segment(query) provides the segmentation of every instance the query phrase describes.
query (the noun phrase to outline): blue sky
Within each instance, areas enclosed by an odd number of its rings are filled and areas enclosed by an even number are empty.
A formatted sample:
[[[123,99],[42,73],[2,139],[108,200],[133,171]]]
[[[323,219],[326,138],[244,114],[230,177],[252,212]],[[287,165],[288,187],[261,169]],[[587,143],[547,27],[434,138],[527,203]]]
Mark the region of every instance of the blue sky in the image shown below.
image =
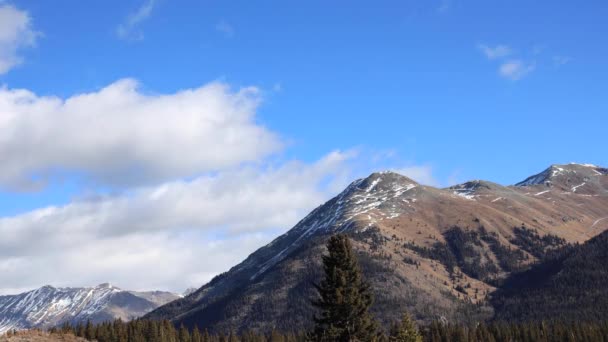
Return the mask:
[[[298,203],[284,210],[290,214],[232,236],[248,246],[248,252],[286,228],[302,214],[336,192],[351,179],[381,168],[399,169],[425,183],[443,186],[470,179],[486,179],[510,185],[554,163],[581,162],[608,165],[605,143],[607,116],[608,47],[606,43],[608,4],[604,1],[384,1],[290,2],[268,1],[66,1],[0,0],[6,20],[0,23],[0,80],[6,93],[21,89],[36,97],[20,107],[14,98],[1,110],[14,116],[3,129],[11,137],[0,140],[0,157],[17,174],[0,174],[0,216],[5,224],[24,220],[38,210],[66,210],[65,216],[90,222],[68,208],[92,201],[127,201],[151,193],[176,182],[188,187],[200,179],[218,179],[237,174],[243,184],[266,177],[311,177],[309,183],[285,184],[303,190]],[[227,112],[243,110],[243,115],[202,135],[193,134],[181,145],[171,148],[188,127],[178,108],[206,108],[209,103],[194,97],[182,101],[178,94],[184,90],[200,89],[211,84],[220,85],[207,100],[223,99],[215,121]],[[240,224],[220,219],[213,222],[179,222],[177,235],[202,234],[209,245]],[[125,111],[106,121],[103,110],[94,115],[68,101],[82,94],[92,95],[88,106]],[[163,123],[172,122],[156,152],[135,153],[159,141],[143,136],[150,114],[150,132],[163,132]],[[240,144],[220,157],[210,152],[226,150],[230,130]],[[34,264],[34,257],[22,252],[9,260]],[[174,211],[164,227],[154,231],[154,238],[172,228]],[[99,95],[124,78],[133,80],[115,87],[117,94]],[[52,109],[38,110],[46,98],[60,101]],[[182,286],[159,278],[155,285],[172,289]],[[126,93],[133,95],[123,109],[116,99]],[[57,226],[49,223],[59,217],[39,219],[50,232]],[[39,280],[12,285],[12,289],[29,288]],[[222,270],[213,269],[191,281],[196,282]],[[240,254],[227,257],[224,267],[244,256]],[[108,130],[107,139],[87,123]],[[245,102],[244,109],[232,103],[236,97]],[[77,120],[80,115],[90,115],[98,119]],[[251,214],[262,218],[270,208]],[[130,109],[142,113],[132,119]],[[211,150],[201,156],[196,148]],[[7,260],[1,270],[10,271]],[[80,150],[71,155],[70,146]]]

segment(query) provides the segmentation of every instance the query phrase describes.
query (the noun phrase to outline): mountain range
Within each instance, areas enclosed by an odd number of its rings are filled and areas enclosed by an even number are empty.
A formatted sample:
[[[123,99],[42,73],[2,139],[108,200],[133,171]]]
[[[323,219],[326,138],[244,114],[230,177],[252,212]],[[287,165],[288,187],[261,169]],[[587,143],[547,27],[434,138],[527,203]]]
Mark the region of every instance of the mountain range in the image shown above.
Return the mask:
[[[285,330],[299,330],[309,327],[314,310],[310,303],[315,294],[312,284],[320,280],[321,257],[325,251],[324,244],[329,236],[339,232],[349,234],[364,273],[376,295],[372,311],[384,323],[398,319],[403,311],[410,311],[418,321],[442,320],[461,322],[510,316],[505,310],[510,303],[523,302],[512,290],[517,277],[542,265],[567,265],[565,251],[582,249],[579,245],[608,229],[608,169],[591,164],[573,164],[555,165],[512,186],[504,186],[487,181],[477,180],[445,188],[427,187],[394,172],[374,173],[365,178],[354,181],[342,192],[314,210],[288,231],[252,254],[245,260],[188,295],[157,308],[144,317],[155,319],[166,319],[191,327],[195,325],[217,331],[270,330],[274,328]],[[551,283],[552,272],[536,272],[544,277],[541,282]],[[579,252],[570,252],[570,258]]]
[[[27,292],[16,295],[0,296],[0,334],[10,329],[48,328],[66,323],[81,323],[89,320],[93,323],[97,323],[118,318],[128,320],[139,317],[160,306],[180,297],[168,292],[157,291],[145,292],[125,291],[108,284],[102,284],[95,287],[85,288],[58,288],[50,286],[46,286]]]
[[[117,318],[128,320],[138,317],[172,320],[176,325],[197,326],[214,331],[274,330],[295,331],[309,328],[314,311],[309,300],[317,296],[312,285],[321,278],[321,257],[325,252],[325,243],[332,234],[345,233],[351,238],[365,276],[371,285],[375,298],[372,312],[383,324],[397,319],[407,310],[421,323],[436,319],[453,322],[469,322],[492,319],[516,321],[555,318],[595,320],[608,312],[608,293],[603,285],[608,274],[604,261],[608,248],[608,202],[608,169],[591,164],[573,164],[555,165],[512,186],[477,180],[445,188],[427,187],[395,172],[379,172],[353,182],[341,193],[315,209],[287,232],[253,253],[245,260],[198,289],[189,289],[183,297],[167,292],[145,292],[125,291],[107,284],[89,288],[58,288],[47,286],[18,295],[0,296],[0,333],[10,329],[47,328],[65,323],[100,322]]]

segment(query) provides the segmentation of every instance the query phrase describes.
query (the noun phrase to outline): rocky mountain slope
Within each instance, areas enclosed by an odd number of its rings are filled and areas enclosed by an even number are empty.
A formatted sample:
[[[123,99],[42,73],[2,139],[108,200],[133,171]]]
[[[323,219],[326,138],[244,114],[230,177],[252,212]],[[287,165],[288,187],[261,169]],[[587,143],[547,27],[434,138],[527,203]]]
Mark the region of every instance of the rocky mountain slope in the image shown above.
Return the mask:
[[[149,318],[167,318],[179,323],[226,331],[249,329],[268,330],[274,328],[297,330],[307,327],[313,312],[308,300],[315,295],[310,284],[320,278],[320,263],[327,237],[335,232],[347,232],[352,238],[364,271],[374,290],[376,299],[373,310],[382,321],[397,319],[403,310],[409,310],[420,320],[443,318],[453,321],[492,317],[493,313],[486,300],[509,275],[526,269],[533,263],[570,243],[586,241],[608,228],[608,169],[590,165],[555,165],[513,186],[505,186],[485,181],[473,181],[443,189],[420,185],[407,177],[391,172],[376,173],[352,183],[342,193],[314,210],[289,231],[255,252],[244,261],[184,298],[165,305],[148,314]]]
[[[0,296],[0,334],[10,329],[47,328],[67,322],[75,323],[87,321],[98,322],[119,318],[126,320],[141,316],[158,307],[180,297],[170,293],[158,291],[150,292],[141,292],[125,291],[107,284],[102,284],[92,288],[57,288],[50,286],[45,286],[32,291],[16,295]]]

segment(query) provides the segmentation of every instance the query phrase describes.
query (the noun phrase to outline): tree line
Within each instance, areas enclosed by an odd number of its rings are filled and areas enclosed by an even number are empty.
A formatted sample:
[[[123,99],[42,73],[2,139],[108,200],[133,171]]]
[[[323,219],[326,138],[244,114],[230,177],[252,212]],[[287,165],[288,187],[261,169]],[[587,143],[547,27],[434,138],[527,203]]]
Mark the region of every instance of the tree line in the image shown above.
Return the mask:
[[[578,342],[587,342],[608,341],[608,322],[595,323],[563,322],[507,323],[496,322],[487,324],[481,323],[471,326],[447,324],[437,321],[417,331],[414,323],[411,321],[404,326],[394,326],[389,333],[362,340],[352,339],[351,341],[365,341],[392,342],[396,341],[453,342],[549,342],[557,341]],[[318,341],[308,333],[283,333],[274,331],[264,334],[255,332],[210,334],[206,331],[201,331],[196,327],[191,331],[183,327],[177,328],[169,321],[138,320],[127,322],[117,321],[94,325],[89,323],[74,325],[64,325],[63,327],[51,329],[51,333],[60,335],[73,334],[91,341],[108,342],[267,342],[301,342]],[[349,341],[337,339],[333,341]]]

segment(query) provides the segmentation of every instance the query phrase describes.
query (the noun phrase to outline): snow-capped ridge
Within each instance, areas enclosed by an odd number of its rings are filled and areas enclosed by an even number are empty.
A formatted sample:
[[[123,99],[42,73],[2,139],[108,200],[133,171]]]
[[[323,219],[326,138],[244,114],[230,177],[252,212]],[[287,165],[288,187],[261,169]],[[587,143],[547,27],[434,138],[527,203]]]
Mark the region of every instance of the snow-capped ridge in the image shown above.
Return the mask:
[[[571,162],[567,165],[575,165],[587,167],[594,168],[598,168],[599,166],[593,164],[587,163],[579,163]]]
[[[515,184],[515,186],[531,186],[540,185],[551,186],[562,179],[569,183],[572,179],[579,179],[584,180],[594,176],[606,174],[607,173],[603,171],[607,169],[591,164],[570,163],[568,164],[554,164],[540,173],[529,177],[523,181]]]
[[[48,285],[23,293],[14,295],[0,296],[0,334],[10,329],[49,328],[67,322],[75,323],[89,320],[99,322],[114,318],[131,319],[142,315],[165,303],[169,300],[177,299],[177,296],[167,293],[166,300],[152,301],[147,298],[145,292],[139,295],[135,292],[124,291],[106,282],[93,287],[76,288],[66,287],[56,287]]]
[[[552,165],[540,173],[529,177],[525,179],[525,180],[515,184],[515,186],[526,186],[541,185],[543,184],[549,186],[551,181],[551,178],[557,176],[565,171],[562,167],[556,165]]]

